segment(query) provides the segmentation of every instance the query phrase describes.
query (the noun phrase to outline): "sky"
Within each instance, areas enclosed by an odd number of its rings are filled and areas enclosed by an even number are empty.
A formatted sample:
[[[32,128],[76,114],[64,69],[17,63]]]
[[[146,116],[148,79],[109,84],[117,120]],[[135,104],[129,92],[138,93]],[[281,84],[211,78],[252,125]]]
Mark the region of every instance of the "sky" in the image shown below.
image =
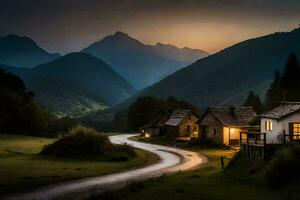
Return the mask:
[[[121,0],[0,0],[0,36],[13,34],[28,36],[35,40],[40,46],[50,52],[58,52],[64,54],[75,51],[79,51],[90,44],[118,31],[122,31],[146,44],[154,44],[158,42],[175,45],[179,47],[187,47],[205,50],[210,53],[214,53],[234,44],[244,40],[276,32],[290,31],[299,26],[300,14],[300,0],[294,0]]]

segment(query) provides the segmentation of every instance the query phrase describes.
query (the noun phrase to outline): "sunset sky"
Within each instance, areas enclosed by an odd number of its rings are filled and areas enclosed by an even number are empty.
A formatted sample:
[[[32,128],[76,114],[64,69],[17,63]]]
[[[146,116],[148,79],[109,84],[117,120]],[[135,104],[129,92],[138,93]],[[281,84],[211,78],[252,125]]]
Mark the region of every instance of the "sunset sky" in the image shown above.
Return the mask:
[[[27,35],[39,43],[41,47],[51,52],[59,52],[64,54],[73,51],[78,51],[90,44],[118,30],[125,32],[131,36],[145,43],[154,44],[158,42],[174,44],[180,47],[188,47],[202,49],[212,53],[243,40],[279,31],[289,31],[298,27],[300,16],[300,0],[294,0],[171,0],[74,0],[0,0],[0,36],[10,34]]]

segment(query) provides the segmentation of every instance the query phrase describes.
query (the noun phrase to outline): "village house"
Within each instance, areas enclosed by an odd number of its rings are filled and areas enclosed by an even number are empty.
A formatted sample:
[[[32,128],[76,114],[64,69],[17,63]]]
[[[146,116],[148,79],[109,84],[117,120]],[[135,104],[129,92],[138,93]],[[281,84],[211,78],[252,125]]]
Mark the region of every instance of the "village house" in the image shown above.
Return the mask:
[[[300,140],[300,102],[282,102],[281,105],[266,113],[261,116],[261,133],[266,133],[266,144],[276,144],[284,142],[284,140],[288,141],[293,140]]]
[[[205,113],[202,117],[199,122],[199,139],[207,139],[215,142],[220,144],[229,145],[240,145],[240,132],[252,130],[259,128],[248,124],[256,117],[256,113],[254,112],[252,107],[209,107]]]
[[[267,157],[272,154],[278,145],[287,142],[291,142],[295,140],[300,140],[300,102],[282,102],[279,106],[268,112],[261,115],[261,125],[260,132],[242,132],[240,138],[242,156],[244,159],[257,160],[263,160]]]
[[[161,136],[165,134],[165,128],[164,123],[169,119],[170,115],[167,111],[162,111],[151,121],[145,125],[140,128],[139,130],[141,134],[142,137],[146,137]]]
[[[172,114],[170,118],[165,122],[166,137],[174,139],[176,138],[179,139],[184,139],[188,140],[192,138],[197,138],[198,136],[198,126],[197,121],[198,123],[199,117],[191,110],[177,110],[172,113]]]

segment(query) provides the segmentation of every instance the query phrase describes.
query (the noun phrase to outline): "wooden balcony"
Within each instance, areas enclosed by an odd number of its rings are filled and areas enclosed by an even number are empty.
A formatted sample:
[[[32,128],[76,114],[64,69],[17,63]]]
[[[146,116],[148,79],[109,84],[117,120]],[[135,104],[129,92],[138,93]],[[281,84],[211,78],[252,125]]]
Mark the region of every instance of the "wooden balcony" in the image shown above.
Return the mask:
[[[241,132],[240,135],[240,142],[242,155],[244,159],[258,161],[263,161],[265,158],[266,137],[266,133],[256,132]]]
[[[240,135],[240,144],[242,144],[254,146],[265,146],[266,144],[266,133],[256,132],[241,132]]]

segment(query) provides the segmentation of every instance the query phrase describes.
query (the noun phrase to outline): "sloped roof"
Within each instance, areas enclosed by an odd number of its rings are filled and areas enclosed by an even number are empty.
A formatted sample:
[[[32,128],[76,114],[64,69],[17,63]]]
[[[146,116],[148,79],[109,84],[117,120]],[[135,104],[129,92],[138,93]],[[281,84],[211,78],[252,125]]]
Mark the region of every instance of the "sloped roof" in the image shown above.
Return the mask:
[[[255,118],[256,114],[253,110],[254,109],[250,106],[251,107],[209,107],[208,110],[209,111],[225,126],[234,126],[238,127],[249,126],[249,122]]]
[[[191,112],[191,110],[175,110],[171,116],[165,123],[165,125],[174,126],[175,126],[179,125],[182,121],[187,115],[187,114]]]
[[[149,128],[153,128],[157,127],[162,126],[164,125],[165,121],[162,120],[163,116],[167,115],[165,116],[169,117],[170,115],[170,113],[166,111],[162,111],[158,113],[155,118],[145,125],[140,128],[142,129]]]
[[[298,111],[300,111],[300,102],[282,102],[279,106],[268,112],[261,115],[261,117],[275,119],[279,120],[285,117]]]

